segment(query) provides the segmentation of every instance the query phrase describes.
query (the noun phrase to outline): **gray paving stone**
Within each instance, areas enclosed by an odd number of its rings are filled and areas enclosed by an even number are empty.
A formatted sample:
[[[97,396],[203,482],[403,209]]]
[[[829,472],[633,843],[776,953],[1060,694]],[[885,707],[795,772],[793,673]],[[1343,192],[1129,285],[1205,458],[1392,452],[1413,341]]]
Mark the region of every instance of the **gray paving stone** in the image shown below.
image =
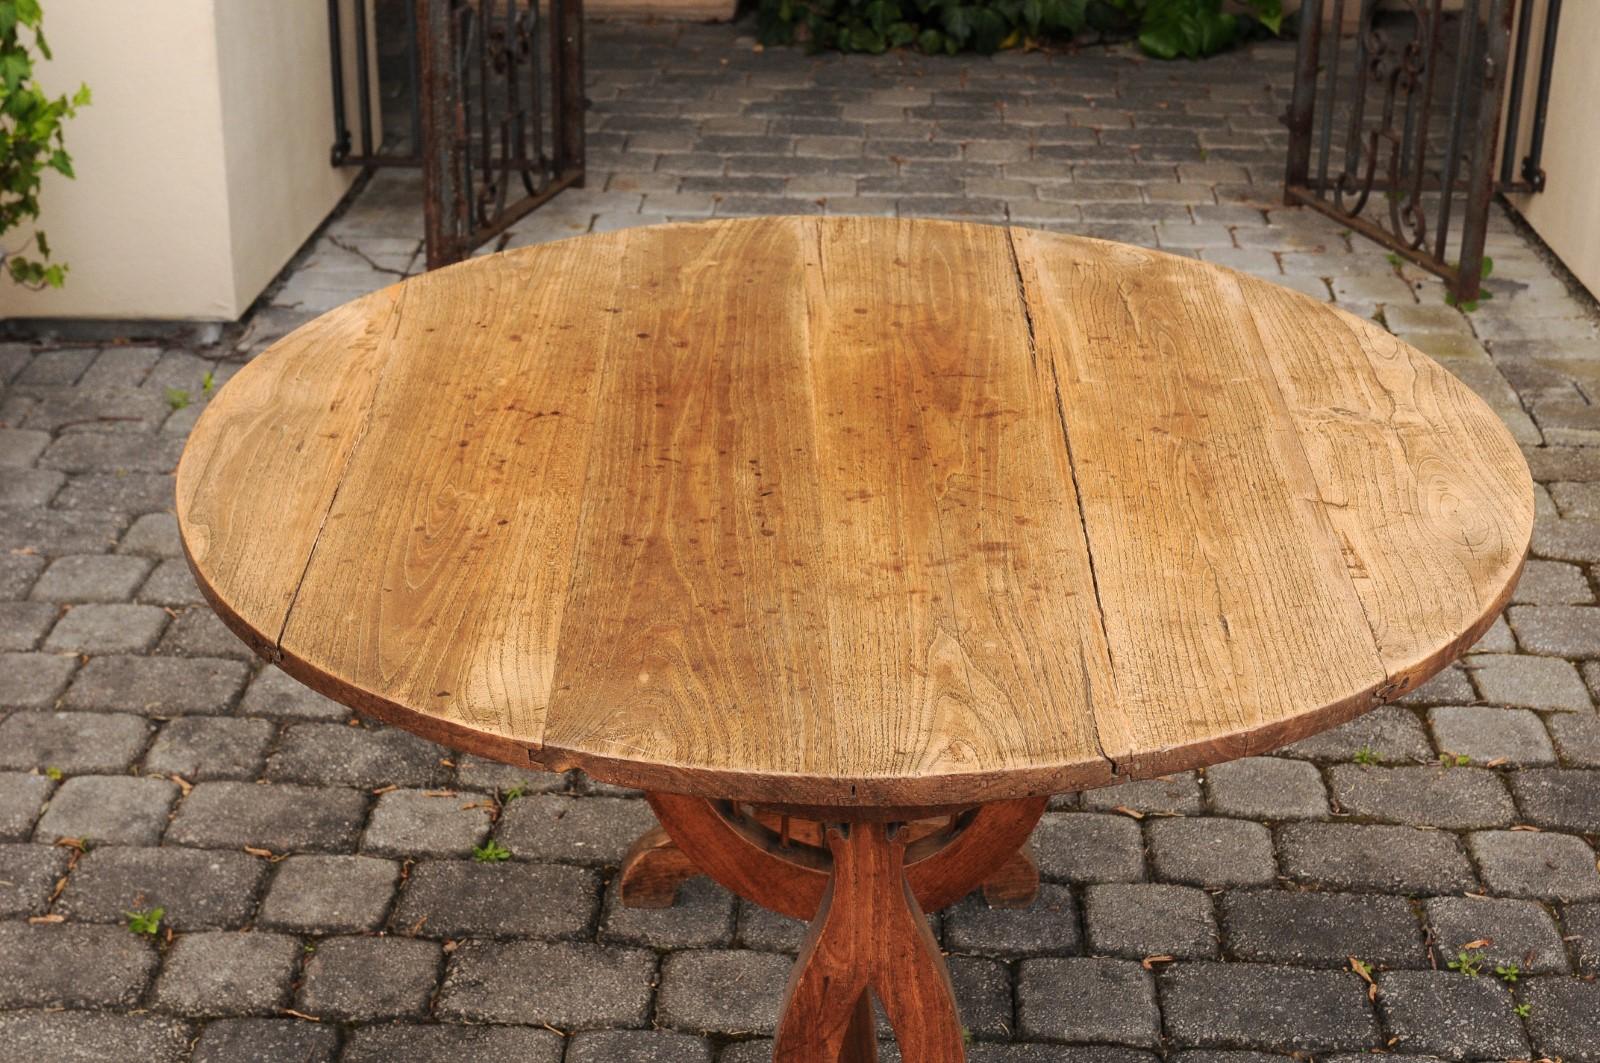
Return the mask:
[[[1351,722],[1283,748],[1279,753],[1319,761],[1349,761],[1365,749],[1375,762],[1400,764],[1433,759],[1434,752],[1423,727],[1414,714],[1400,706],[1391,705],[1377,708]],[[1475,697],[1469,688],[1467,698]]]
[[[729,1034],[773,1034],[778,1008],[792,963],[789,957],[748,951],[694,950],[672,953],[663,961],[657,1003],[657,1020],[665,1025],[680,1030]]]
[[[55,1063],[100,1063],[114,1059],[138,1060],[142,1063],[181,1063],[189,1058],[189,1046],[192,1035],[188,1024],[178,1020],[146,1014],[134,1015],[81,1011],[23,1010],[0,1013],[0,1045],[5,1045],[15,1059]]]
[[[38,601],[71,603],[106,603],[127,601],[151,569],[150,561],[140,557],[94,554],[59,557],[50,563],[33,587],[30,596]]]
[[[54,497],[51,504],[59,509],[138,514],[163,511],[172,507],[175,491],[174,478],[170,475],[152,472],[119,472],[113,473],[80,473],[66,477],[63,487]]]
[[[302,723],[287,727],[268,763],[267,774],[272,780],[369,788],[389,786],[429,787],[443,785],[450,770],[440,762],[449,758],[450,751],[397,729],[358,727],[327,723]]]
[[[44,385],[71,385],[79,379],[98,355],[98,350],[91,348],[68,348],[70,349],[36,351],[14,380],[19,384]]]
[[[1550,657],[1517,656],[1494,654],[1474,656],[1470,660],[1470,669],[1484,699],[1494,704],[1560,711],[1592,711],[1593,705],[1581,676],[1570,662]]]
[[[980,955],[1009,957],[1078,955],[1083,951],[1078,908],[1068,887],[1045,882],[1031,905],[1026,910],[991,908],[977,891],[943,913],[943,939],[945,946],[955,952]]]
[[[154,727],[149,721],[133,715],[51,712],[19,712],[0,722],[0,769],[43,772],[51,768],[67,773],[110,773],[126,770],[143,750]]]
[[[1140,881],[1144,878],[1144,842],[1138,823],[1129,817],[1110,814],[1047,812],[1033,833],[1034,852],[1042,875],[1052,879],[1082,882]]]
[[[1023,960],[1019,970],[1017,992],[1019,1030],[1025,1038],[1078,1043],[1106,1043],[1144,1047],[1158,1047],[1161,1037],[1161,1016],[1158,1010],[1153,977],[1136,962],[1112,959],[1088,958],[1042,958]]]
[[[432,1025],[385,1024],[364,1027],[351,1032],[341,1063],[458,1063],[462,1060],[472,1060],[476,1063],[559,1063],[563,1053],[563,1038],[554,1031],[514,1026]]]
[[[1489,889],[1498,894],[1539,899],[1570,901],[1600,899],[1600,869],[1596,868],[1595,853],[1582,839],[1568,835],[1509,831],[1488,831],[1472,834],[1468,840],[1468,845]]]
[[[191,1063],[247,1063],[275,1061],[298,1063],[332,1063],[338,1053],[339,1043],[338,1031],[334,1027],[291,1018],[242,1018],[216,1020],[206,1024],[196,1042]]]
[[[1600,657],[1600,608],[1581,606],[1536,606],[1516,605],[1508,609],[1508,617],[1521,645],[1533,653],[1555,657],[1578,658]]]
[[[34,825],[56,784],[46,776],[17,773],[0,773],[0,841],[21,841],[31,837]]]
[[[1433,898],[1426,902],[1427,917],[1432,929],[1434,950],[1441,968],[1466,944],[1479,941],[1489,942],[1477,948],[1487,961],[1486,968],[1515,963],[1524,974],[1566,973],[1569,968],[1567,954],[1554,920],[1546,909],[1532,901],[1475,897]]]
[[[181,804],[168,832],[167,842],[206,848],[236,848],[247,845],[277,852],[300,851],[337,851],[352,848],[359,837],[367,806],[366,794],[342,788],[316,788],[279,784],[267,786],[236,782],[199,782]]]
[[[0,506],[20,508],[44,507],[57,497],[67,478],[62,473],[40,469],[8,469],[0,481]]]
[[[242,927],[249,919],[268,869],[266,862],[242,852],[209,851],[169,847],[108,847],[93,850],[80,858],[57,905],[57,910],[75,921],[122,924],[128,911],[163,908],[162,924],[178,931]]]
[[[1538,978],[1528,982],[1521,992],[1529,1007],[1527,1023],[1533,1042],[1541,1056],[1578,1063],[1600,1059],[1600,1026],[1593,1017],[1600,1014],[1600,983],[1579,981],[1566,978]]]
[[[1013,1022],[1013,989],[1008,965],[1002,961],[973,957],[954,956],[946,958],[953,991],[964,1030],[970,1038],[1003,1038],[1011,1036]],[[891,1034],[892,1030],[879,1007],[879,1037]]]
[[[1356,894],[1262,890],[1234,890],[1222,894],[1220,907],[1229,956],[1247,961],[1291,964],[1304,967],[1346,967],[1352,954],[1370,965],[1393,967],[1419,967],[1427,965],[1428,956],[1419,922],[1404,898]]]
[[[1507,988],[1491,977],[1469,978],[1447,971],[1405,971],[1379,974],[1379,1000],[1395,1047],[1403,1051],[1432,1053],[1451,1060],[1482,1059],[1502,1060],[1528,1056],[1528,1043],[1520,1022],[1512,1011],[1513,1001]]]
[[[42,602],[10,602],[0,601],[0,651],[17,652],[29,651],[37,648],[59,614],[59,608],[53,604]]]
[[[1137,1049],[1106,1046],[1082,1046],[1058,1045],[1035,1042],[1005,1044],[989,1042],[979,1042],[968,1045],[967,1063],[1157,1063],[1158,1057],[1152,1053]]]
[[[697,877],[681,886],[675,905],[664,909],[627,908],[621,904],[618,879],[614,878],[606,891],[599,932],[600,940],[661,948],[702,948],[728,946],[734,937],[736,899],[729,892],[704,877]]]
[[[568,781],[566,774],[537,770],[493,761],[467,754],[459,754],[454,757],[456,764],[456,783],[463,788],[504,795],[509,791],[519,791],[522,796],[544,793],[556,793],[567,789]]]
[[[1206,786],[1212,809],[1222,815],[1253,819],[1277,820],[1324,817],[1328,814],[1327,796],[1321,777],[1314,766],[1306,762],[1270,757],[1252,757],[1213,766],[1206,771]]]
[[[306,963],[297,999],[297,1010],[322,1017],[353,1021],[425,1016],[439,976],[443,954],[439,943],[395,937],[336,937],[319,940]]]
[[[169,473],[173,471],[182,448],[183,439],[132,432],[84,432],[64,434],[56,438],[39,459],[38,466],[73,473],[115,472],[119,471]]]
[[[648,951],[586,944],[468,941],[454,952],[435,1007],[439,1017],[455,1021],[548,1025],[565,1030],[645,1026],[656,972],[656,957]],[[676,953],[674,959],[695,954]]]
[[[1562,916],[1562,923],[1566,938],[1572,945],[1578,971],[1585,976],[1600,975],[1600,903],[1565,905]]]
[[[594,1031],[577,1033],[570,1041],[565,1059],[567,1063],[712,1063],[711,1045],[701,1038],[665,1030],[646,1031]]]
[[[221,622],[209,606],[194,606],[173,610],[175,617],[156,647],[155,652],[161,656],[200,658],[225,658],[253,664],[257,658],[253,651]]]
[[[1600,767],[1600,718],[1588,716],[1560,715],[1549,717],[1545,722],[1561,761],[1569,766],[1595,768]]]
[[[351,710],[311,690],[278,669],[268,665],[251,682],[238,707],[240,715],[275,718],[326,720],[347,720],[352,714]]]
[[[93,843],[116,845],[155,845],[165,829],[170,810],[178,795],[178,785],[163,779],[86,775],[67,780],[52,796],[48,807],[38,821],[34,835],[35,841],[52,842],[65,837]]]
[[[593,870],[565,865],[520,862],[481,863],[471,860],[422,861],[412,866],[390,924],[398,931],[426,937],[526,937],[560,939],[587,937],[594,925],[601,888],[599,874]]]
[[[798,953],[807,931],[807,923],[777,914],[746,901],[741,901],[738,907],[736,939],[740,946],[764,952]],[[939,916],[935,915],[929,918],[938,937]]]
[[[45,640],[44,650],[55,653],[116,654],[144,651],[153,646],[168,622],[168,616],[160,607],[134,604],[86,604],[76,606],[65,612]]]
[[[0,509],[0,550],[26,550],[49,556],[105,551],[114,546],[128,521],[128,516],[118,513],[56,510],[14,506]]]
[[[1348,814],[1394,823],[1461,829],[1507,826],[1516,821],[1516,809],[1498,775],[1491,771],[1468,767],[1377,767],[1362,765],[1336,765],[1328,771],[1334,800]]]
[[[1299,823],[1278,828],[1277,843],[1285,874],[1298,881],[1331,889],[1385,891],[1411,895],[1452,893],[1472,888],[1477,883],[1472,868],[1455,837],[1445,832],[1387,825]]]
[[[1218,952],[1218,934],[1210,897],[1201,890],[1186,886],[1142,884],[1098,884],[1085,887],[1084,899],[1088,949],[1093,954],[1139,959],[1155,955],[1167,955],[1182,959],[1215,958]]]
[[[49,432],[38,430],[30,430],[6,427],[0,427],[0,467],[15,468],[23,468],[31,466],[48,445],[51,438]]]
[[[401,871],[394,861],[365,856],[329,855],[292,855],[278,865],[258,915],[256,924],[269,929],[312,934],[369,931],[383,926]]]
[[[153,944],[119,927],[79,926],[67,924],[41,925],[9,922],[0,924],[0,1008],[37,1007],[128,1007],[138,1002],[159,961]]]
[[[1193,1050],[1176,1053],[1172,1058],[1173,1063],[1281,1063],[1285,1060],[1296,1058],[1268,1052],[1215,1050]],[[1348,1063],[1369,1063],[1364,1057],[1350,1057],[1330,1056],[1325,1058],[1331,1061],[1343,1059]],[[1404,1060],[1390,1061],[1384,1063],[1423,1063],[1408,1057]]]
[[[77,666],[77,658],[49,653],[0,653],[0,705],[13,708],[42,708],[54,705]]]
[[[151,657],[114,656],[94,658],[77,675],[63,702],[66,708],[131,711],[160,716],[226,712],[244,683],[248,670],[238,662],[212,658],[190,659]]]
[[[185,606],[202,604],[205,600],[186,563],[179,559],[167,559],[159,562],[139,589],[136,597],[138,601],[167,606]]]
[[[399,790],[382,794],[373,809],[362,839],[362,851],[374,854],[410,857],[466,856],[487,837],[491,823],[491,813],[484,795],[470,792]]]
[[[1240,886],[1272,883],[1278,873],[1273,853],[1271,832],[1263,825],[1243,820],[1206,817],[1189,819],[1168,819],[1151,822],[1147,829],[1152,867],[1158,879],[1204,886]]]
[[[1542,765],[1555,763],[1555,753],[1540,717],[1528,710],[1499,708],[1495,706],[1440,706],[1428,710],[1430,725],[1441,753],[1468,757],[1476,764]]]
[[[45,558],[31,555],[14,553],[12,554],[0,554],[0,600],[18,600],[26,597],[31,587],[47,563]]]
[[[1445,668],[1419,687],[1399,699],[1400,704],[1416,705],[1465,703],[1474,700],[1473,688],[1466,670],[1458,664]]]
[[[176,558],[181,556],[182,550],[175,515],[168,513],[146,513],[137,517],[123,534],[117,548],[119,553],[133,555]]]
[[[1155,779],[1138,781],[1086,791],[1082,795],[1082,807],[1091,811],[1110,811],[1120,807],[1142,812],[1166,812],[1188,815],[1197,814],[1203,811],[1199,780],[1195,773],[1189,772]]]
[[[1510,774],[1508,778],[1525,821],[1540,827],[1589,834],[1600,834],[1600,771],[1571,769],[1534,769]]]
[[[1174,1046],[1291,1049],[1304,1051],[1357,1050],[1377,1047],[1382,1039],[1362,982],[1347,972],[1304,971],[1291,967],[1200,962],[1176,964],[1160,975],[1167,1032]]]
[[[0,844],[0,918],[26,917],[46,914],[54,886],[66,870],[70,853],[63,847],[28,844]]]
[[[519,857],[617,867],[631,844],[642,833],[656,824],[653,816],[644,801],[615,798],[587,798],[580,800],[560,795],[534,795],[513,801],[505,810],[495,831],[497,840]]]
[[[275,730],[270,721],[224,717],[189,716],[173,720],[163,725],[144,758],[145,771],[179,776],[191,782],[218,779],[254,779],[259,775],[269,746],[275,737]]]
[[[295,975],[301,951],[300,941],[292,937],[263,932],[211,931],[178,935],[168,954],[151,996],[156,1008],[188,1017],[262,1015],[272,1014],[287,1002],[290,984]]]

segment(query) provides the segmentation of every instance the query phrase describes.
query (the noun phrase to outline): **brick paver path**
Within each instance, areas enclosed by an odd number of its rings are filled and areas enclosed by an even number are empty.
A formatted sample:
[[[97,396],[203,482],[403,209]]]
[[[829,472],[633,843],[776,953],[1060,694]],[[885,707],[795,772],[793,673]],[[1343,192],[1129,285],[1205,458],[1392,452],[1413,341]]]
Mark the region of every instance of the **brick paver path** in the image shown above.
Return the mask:
[[[1495,299],[1468,317],[1444,305],[1438,284],[1319,217],[1277,206],[1292,47],[1278,43],[1203,63],[1156,64],[1123,51],[950,60],[758,54],[736,28],[595,27],[591,40],[591,181],[521,223],[512,244],[669,218],[776,211],[942,214],[1053,227],[1173,249],[1270,277],[1370,316],[1444,361],[1498,410],[1523,444],[1540,487],[1535,555],[1509,615],[1466,661],[1400,704],[1271,756],[1057,801],[1035,837],[1046,883],[1032,911],[992,912],[969,900],[938,919],[978,1063],[1280,1060],[1293,1050],[1346,1061],[1380,1045],[1415,1058],[1600,1060],[1600,715],[1600,620],[1592,567],[1600,550],[1600,346],[1593,315],[1503,217],[1492,234]],[[525,775],[369,725],[256,663],[203,606],[180,557],[171,514],[172,466],[207,389],[294,323],[416,268],[421,223],[413,177],[386,173],[326,230],[247,329],[207,348],[0,346],[0,999],[0,1059],[297,1060],[751,1061],[761,1059],[799,928],[697,882],[677,910],[619,909],[613,879],[620,854],[650,817],[636,795],[572,777]],[[125,928],[126,911],[165,909],[155,940]],[[511,852],[500,864],[471,858],[488,837]]]

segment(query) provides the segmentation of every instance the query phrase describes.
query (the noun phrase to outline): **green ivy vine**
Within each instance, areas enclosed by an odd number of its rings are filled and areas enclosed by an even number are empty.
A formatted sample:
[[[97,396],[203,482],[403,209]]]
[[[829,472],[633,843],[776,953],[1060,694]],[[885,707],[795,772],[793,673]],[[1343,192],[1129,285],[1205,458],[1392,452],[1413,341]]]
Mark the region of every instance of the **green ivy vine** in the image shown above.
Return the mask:
[[[39,194],[44,173],[51,169],[69,178],[75,177],[70,155],[66,152],[62,127],[78,108],[90,104],[89,88],[81,85],[73,94],[50,97],[34,80],[34,51],[47,60],[52,55],[41,29],[42,15],[39,0],[0,0],[0,240],[39,218]],[[36,229],[13,250],[0,243],[0,265],[14,282],[32,288],[61,287],[68,266],[50,262],[50,249],[45,233]]]
[[[1136,38],[1145,52],[1160,59],[1195,58],[1220,52],[1261,29],[1277,35],[1283,19],[1281,0],[925,0],[758,0],[758,36],[763,44],[800,44],[810,50],[880,53],[892,48],[915,47],[928,54],[954,54],[965,50],[986,54],[1009,48],[1034,46],[1092,32],[1103,36]]]

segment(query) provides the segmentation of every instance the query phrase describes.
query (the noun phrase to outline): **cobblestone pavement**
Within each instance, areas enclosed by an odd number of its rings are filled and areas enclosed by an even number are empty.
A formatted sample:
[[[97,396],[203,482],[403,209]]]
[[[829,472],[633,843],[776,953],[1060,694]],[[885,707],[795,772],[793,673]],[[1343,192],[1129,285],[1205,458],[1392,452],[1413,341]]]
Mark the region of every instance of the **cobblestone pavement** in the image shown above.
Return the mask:
[[[1053,227],[1173,249],[1259,274],[1370,316],[1442,360],[1504,416],[1540,481],[1536,552],[1510,611],[1467,659],[1400,704],[1271,756],[1057,801],[1035,836],[1046,884],[1031,911],[990,911],[970,898],[938,919],[978,1063],[1258,1063],[1297,1052],[1332,1062],[1382,1047],[1411,1058],[1600,1060],[1600,715],[1600,612],[1595,595],[1600,533],[1600,344],[1593,315],[1503,217],[1491,235],[1495,299],[1467,317],[1444,305],[1439,285],[1321,218],[1277,206],[1291,47],[1277,44],[1199,64],[1155,65],[1120,51],[947,60],[758,54],[736,28],[596,28],[592,35],[591,181],[521,223],[511,244],[664,219],[770,212],[942,214]],[[170,471],[208,390],[274,337],[310,316],[416,268],[421,223],[413,180],[387,173],[325,231],[243,333],[208,348],[0,346],[0,1005],[0,1058],[35,1060],[302,1060],[749,1061],[761,1059],[799,928],[698,881],[673,911],[619,908],[614,871],[628,841],[651,820],[637,796],[575,777],[526,775],[375,727],[254,662],[203,605],[178,553]],[[164,908],[154,939],[130,931],[125,912]],[[491,836],[512,855],[505,863],[475,862],[470,851]]]

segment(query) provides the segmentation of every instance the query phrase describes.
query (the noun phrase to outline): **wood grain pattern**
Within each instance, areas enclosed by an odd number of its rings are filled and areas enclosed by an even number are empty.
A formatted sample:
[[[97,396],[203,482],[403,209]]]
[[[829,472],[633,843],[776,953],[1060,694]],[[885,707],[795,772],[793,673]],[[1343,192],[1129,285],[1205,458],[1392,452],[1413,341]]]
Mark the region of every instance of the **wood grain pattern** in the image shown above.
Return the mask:
[[[965,1057],[961,1026],[944,957],[901,870],[907,842],[891,827],[875,822],[830,826],[826,835],[834,861],[828,886],[791,973],[774,1038],[773,1063],[829,1063],[862,1059],[869,1008],[863,1001],[870,991],[882,1003],[904,1059],[927,1063],[960,1063]]]
[[[340,308],[280,342],[226,384],[199,421],[179,469],[179,525],[198,581],[227,623],[301,680],[357,708],[470,751],[656,789],[818,809],[959,806],[1146,777],[1260,751],[1333,725],[1416,685],[1475,641],[1510,596],[1532,529],[1532,490],[1520,453],[1488,407],[1441,368],[1373,325],[1252,278],[1156,252],[1040,232],[910,220],[779,218],[638,229],[510,252],[429,274]]]

